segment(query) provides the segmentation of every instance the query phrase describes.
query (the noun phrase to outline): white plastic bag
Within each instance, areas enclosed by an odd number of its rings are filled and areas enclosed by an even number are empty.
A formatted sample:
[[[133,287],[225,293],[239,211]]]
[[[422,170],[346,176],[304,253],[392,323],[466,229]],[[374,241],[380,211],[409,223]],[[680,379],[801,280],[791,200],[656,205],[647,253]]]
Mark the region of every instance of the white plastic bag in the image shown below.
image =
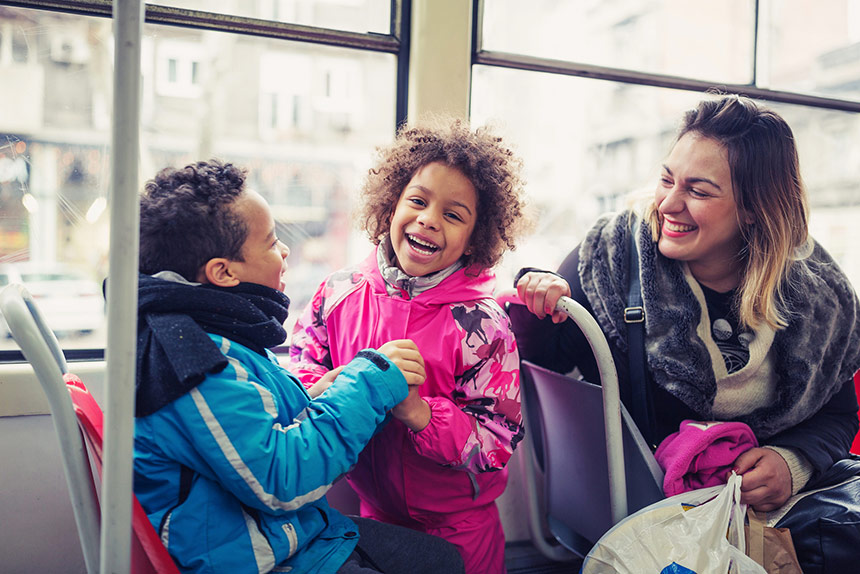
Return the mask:
[[[697,490],[681,494],[650,505],[625,519],[612,528],[599,540],[586,557],[580,574],[765,574],[764,569],[744,554],[744,517],[747,506],[740,503],[741,477],[732,472],[727,485]],[[691,508],[685,509],[685,505],[697,505]]]

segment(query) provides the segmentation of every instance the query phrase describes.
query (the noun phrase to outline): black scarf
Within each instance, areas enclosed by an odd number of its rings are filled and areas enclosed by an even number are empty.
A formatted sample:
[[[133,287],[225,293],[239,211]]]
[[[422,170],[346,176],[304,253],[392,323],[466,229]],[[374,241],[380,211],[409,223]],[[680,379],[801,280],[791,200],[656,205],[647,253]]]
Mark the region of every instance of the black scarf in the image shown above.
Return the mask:
[[[135,416],[141,417],[149,415],[183,395],[203,381],[207,374],[220,372],[228,365],[227,359],[206,333],[217,334],[247,347],[264,356],[267,348],[279,345],[287,338],[283,324],[288,315],[289,299],[282,292],[258,284],[244,283],[228,288],[205,285],[197,286],[160,279],[140,273],[138,297],[138,324]]]

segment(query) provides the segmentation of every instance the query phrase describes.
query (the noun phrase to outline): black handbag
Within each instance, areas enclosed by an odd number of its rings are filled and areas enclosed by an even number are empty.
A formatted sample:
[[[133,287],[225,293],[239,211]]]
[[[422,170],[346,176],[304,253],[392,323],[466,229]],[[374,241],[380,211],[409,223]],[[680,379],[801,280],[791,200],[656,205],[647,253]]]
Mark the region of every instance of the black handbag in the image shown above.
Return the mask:
[[[789,529],[804,574],[846,574],[860,571],[858,552],[860,548],[860,459],[853,457],[838,461],[816,481],[816,485],[827,485],[811,491],[797,502],[786,515],[777,522],[776,527]]]

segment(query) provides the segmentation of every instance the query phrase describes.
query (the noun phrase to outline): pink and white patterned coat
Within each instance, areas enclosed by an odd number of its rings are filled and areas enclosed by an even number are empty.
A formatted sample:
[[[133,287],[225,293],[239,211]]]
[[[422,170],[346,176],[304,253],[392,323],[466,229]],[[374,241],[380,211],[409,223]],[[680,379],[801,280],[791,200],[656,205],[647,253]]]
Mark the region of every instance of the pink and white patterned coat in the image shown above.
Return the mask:
[[[357,267],[334,273],[322,284],[294,328],[291,349],[291,370],[308,388],[327,371],[350,361],[363,348],[377,348],[389,340],[408,338],[414,340],[424,358],[427,377],[419,392],[431,407],[431,421],[425,429],[415,433],[394,418],[370,441],[347,478],[362,500],[362,513],[410,526],[424,525],[429,531],[465,518],[471,510],[490,505],[504,490],[507,478],[506,464],[523,435],[519,387],[519,356],[508,318],[492,297],[495,278],[490,270],[471,277],[462,269],[413,298],[388,295],[374,252]]]

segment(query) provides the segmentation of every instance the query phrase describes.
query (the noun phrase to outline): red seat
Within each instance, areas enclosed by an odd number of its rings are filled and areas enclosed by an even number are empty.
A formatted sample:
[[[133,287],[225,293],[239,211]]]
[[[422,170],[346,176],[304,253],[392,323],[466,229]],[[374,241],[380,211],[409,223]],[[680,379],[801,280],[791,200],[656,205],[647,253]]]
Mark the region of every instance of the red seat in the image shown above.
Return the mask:
[[[860,454],[860,433],[859,431],[855,438],[853,444],[850,451],[855,454]],[[855,387],[858,397],[860,397],[860,369],[854,374],[854,381]],[[858,418],[860,418],[860,413],[858,413]]]
[[[179,571],[161,541],[137,499],[133,496],[132,520],[133,536],[131,548],[131,565],[133,574],[179,574]],[[102,474],[103,412],[84,384],[75,374],[64,374],[64,379],[71,397],[81,430],[87,444],[91,459],[95,465],[100,479]]]

